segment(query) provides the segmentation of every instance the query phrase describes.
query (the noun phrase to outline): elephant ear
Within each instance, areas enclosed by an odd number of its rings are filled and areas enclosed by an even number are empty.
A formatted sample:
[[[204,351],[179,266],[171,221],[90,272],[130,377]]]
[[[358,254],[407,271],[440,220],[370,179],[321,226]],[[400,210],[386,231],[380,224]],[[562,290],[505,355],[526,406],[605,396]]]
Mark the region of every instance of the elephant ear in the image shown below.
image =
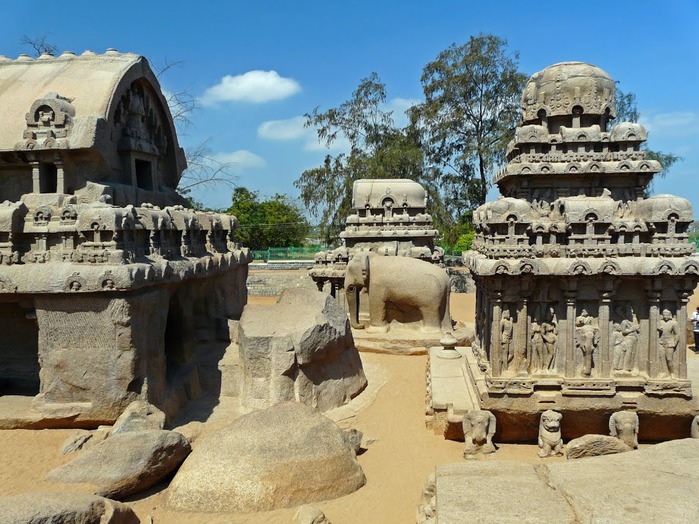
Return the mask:
[[[496,419],[495,415],[491,412],[489,416],[489,428],[488,434],[492,437],[494,434],[496,430]]]
[[[472,432],[472,424],[467,412],[467,414],[465,414],[462,420],[462,425],[463,431],[465,436],[471,434]]]
[[[612,414],[610,417],[609,421],[609,425],[610,435],[614,437],[618,436],[617,432],[616,423],[616,414]]]
[[[367,254],[364,259],[364,265],[362,269],[362,277],[365,279],[369,276],[370,258]]]

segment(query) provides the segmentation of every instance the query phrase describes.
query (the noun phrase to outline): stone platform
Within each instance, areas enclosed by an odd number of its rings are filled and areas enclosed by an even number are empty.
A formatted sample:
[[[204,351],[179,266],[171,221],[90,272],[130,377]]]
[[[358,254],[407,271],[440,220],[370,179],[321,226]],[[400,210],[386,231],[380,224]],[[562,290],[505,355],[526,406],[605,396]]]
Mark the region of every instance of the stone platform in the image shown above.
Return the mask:
[[[368,352],[404,355],[424,355],[428,353],[428,348],[440,346],[440,339],[444,336],[440,333],[422,333],[414,329],[403,327],[398,323],[392,323],[389,331],[385,333],[375,332],[370,329],[353,329],[352,331],[356,347],[363,352]],[[463,327],[457,328],[452,333],[460,346],[470,345],[474,337],[474,326],[467,324]]]
[[[476,357],[470,348],[456,348],[462,358],[454,359],[439,358],[442,348],[434,347],[429,350],[427,374],[426,423],[436,433],[455,440],[463,439],[461,423],[464,414],[473,409],[491,410],[498,420],[494,442],[519,442],[536,441],[540,414],[548,408],[563,412],[562,432],[565,440],[579,437],[585,434],[608,434],[608,418],[614,411],[627,410],[637,411],[640,421],[639,439],[643,441],[657,441],[689,437],[690,421],[699,409],[697,391],[689,400],[685,394],[662,391],[651,394],[631,377],[617,377],[601,384],[595,396],[590,396],[590,385],[586,384],[586,396],[581,396],[563,380],[557,377],[547,380],[537,377],[535,387],[529,377],[511,377],[503,388],[479,368]],[[699,356],[691,354],[688,365],[689,378],[696,384],[699,378]]]
[[[427,485],[418,514],[418,523],[432,522],[442,524],[468,522],[491,523],[541,523],[606,522],[623,523],[654,522],[673,523],[696,522],[699,518],[699,505],[696,494],[699,489],[699,439],[683,439],[617,455],[538,465],[493,460],[471,461],[437,466],[434,482]],[[425,514],[436,515],[432,521],[421,517]]]

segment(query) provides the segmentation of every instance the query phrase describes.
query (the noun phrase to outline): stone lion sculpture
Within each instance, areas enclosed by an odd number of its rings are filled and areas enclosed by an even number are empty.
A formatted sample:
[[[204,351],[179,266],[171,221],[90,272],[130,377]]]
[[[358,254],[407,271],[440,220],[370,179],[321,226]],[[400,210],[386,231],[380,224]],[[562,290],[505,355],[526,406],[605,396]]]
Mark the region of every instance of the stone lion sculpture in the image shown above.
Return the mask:
[[[488,454],[496,451],[495,447],[491,441],[496,430],[496,419],[492,412],[485,410],[472,410],[465,414],[462,423],[465,440],[464,455],[465,459],[477,454]]]
[[[699,415],[696,415],[693,419],[691,423],[690,434],[691,438],[699,439]]]
[[[562,449],[561,424],[562,414],[556,411],[548,410],[543,412],[540,419],[538,443],[539,446],[538,457],[543,458],[553,455],[559,456],[563,454]]]
[[[638,441],[639,419],[637,413],[630,411],[620,411],[612,414],[609,420],[610,435],[621,440],[630,447],[634,449],[638,449]]]

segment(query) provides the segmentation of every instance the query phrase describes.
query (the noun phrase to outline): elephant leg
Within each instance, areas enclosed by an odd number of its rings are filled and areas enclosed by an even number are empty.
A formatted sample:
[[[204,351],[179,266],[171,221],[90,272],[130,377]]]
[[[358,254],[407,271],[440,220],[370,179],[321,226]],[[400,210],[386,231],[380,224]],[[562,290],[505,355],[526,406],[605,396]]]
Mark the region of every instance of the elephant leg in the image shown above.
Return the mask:
[[[440,317],[438,309],[431,307],[421,307],[422,324],[421,331],[430,333],[441,332],[442,323],[442,319]]]
[[[387,306],[383,296],[378,296],[370,290],[369,291],[370,326],[366,331],[377,333],[384,333],[388,331],[387,312]]]

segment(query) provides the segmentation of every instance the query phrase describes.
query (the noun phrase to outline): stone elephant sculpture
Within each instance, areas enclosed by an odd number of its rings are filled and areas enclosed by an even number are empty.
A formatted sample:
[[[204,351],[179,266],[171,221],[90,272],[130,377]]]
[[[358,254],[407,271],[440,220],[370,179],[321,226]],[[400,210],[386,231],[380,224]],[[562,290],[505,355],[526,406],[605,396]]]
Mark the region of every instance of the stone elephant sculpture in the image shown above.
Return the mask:
[[[609,423],[610,435],[621,440],[633,449],[638,449],[638,441],[639,419],[637,413],[630,411],[620,411],[614,413],[610,416]]]
[[[366,287],[369,303],[370,331],[387,332],[391,318],[390,309],[418,312],[422,324],[420,329],[425,332],[447,332],[453,330],[449,309],[450,280],[447,273],[443,268],[425,261],[399,256],[379,256],[373,253],[358,253],[349,262],[346,269],[344,284],[350,315],[351,326],[359,330],[364,327],[359,320],[359,292]]]
[[[492,412],[485,410],[472,410],[465,414],[462,423],[465,440],[464,457],[467,458],[480,453],[484,454],[493,453],[496,449],[492,442],[493,436],[496,430],[496,418]]]

